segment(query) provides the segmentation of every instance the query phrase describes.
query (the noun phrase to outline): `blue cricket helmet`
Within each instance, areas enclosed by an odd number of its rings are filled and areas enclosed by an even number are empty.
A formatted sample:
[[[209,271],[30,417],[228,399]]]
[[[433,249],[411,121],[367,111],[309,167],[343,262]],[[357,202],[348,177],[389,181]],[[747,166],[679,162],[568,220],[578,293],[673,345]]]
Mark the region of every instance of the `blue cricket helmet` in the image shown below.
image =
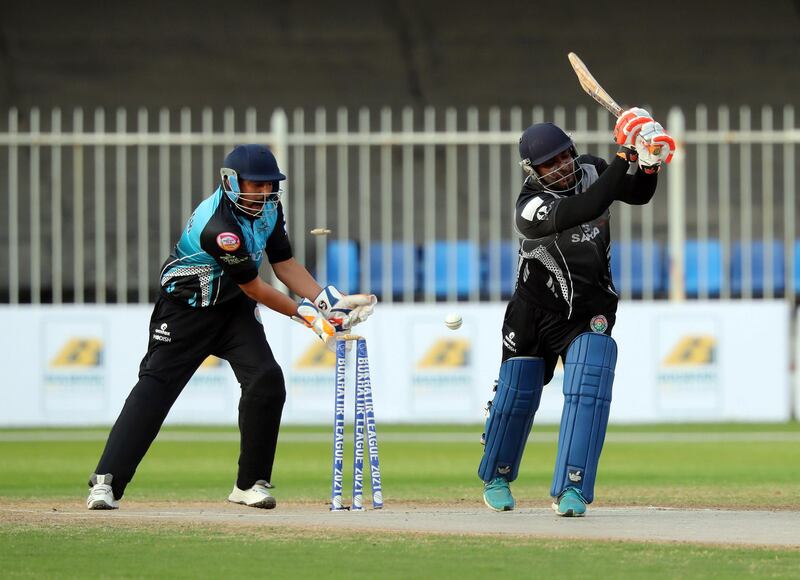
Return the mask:
[[[553,123],[546,122],[533,124],[524,131],[519,140],[519,152],[522,160],[528,160],[529,166],[536,166],[571,148],[573,157],[577,157],[577,152],[573,142],[567,133]]]
[[[266,146],[257,144],[248,144],[244,145],[238,145],[224,158],[223,167],[235,170],[239,178],[259,182],[286,180],[286,176],[280,172],[277,161],[273,153]]]
[[[270,215],[277,207],[283,192],[279,189],[280,181],[287,179],[285,175],[280,172],[276,158],[266,146],[256,144],[237,145],[225,158],[220,173],[222,181],[221,188],[239,212],[251,217],[257,218],[263,215],[266,209]],[[255,200],[251,193],[242,194],[239,179],[256,182],[272,182],[272,193],[259,200],[257,194]],[[244,201],[241,195],[246,195]]]

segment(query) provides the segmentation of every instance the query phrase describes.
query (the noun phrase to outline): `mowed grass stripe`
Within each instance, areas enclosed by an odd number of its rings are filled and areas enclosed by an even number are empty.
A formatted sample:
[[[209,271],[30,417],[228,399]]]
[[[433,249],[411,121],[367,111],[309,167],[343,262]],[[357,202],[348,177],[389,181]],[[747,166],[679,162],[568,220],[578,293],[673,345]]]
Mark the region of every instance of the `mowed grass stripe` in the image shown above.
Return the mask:
[[[609,432],[604,440],[609,443],[711,443],[715,442],[726,443],[740,442],[744,443],[777,442],[785,443],[800,442],[800,432],[665,432],[628,432]],[[0,442],[48,442],[105,441],[108,432],[93,430],[46,430],[38,431],[26,429],[19,431],[0,431]],[[394,443],[470,443],[478,441],[483,428],[477,425],[473,431],[453,432],[406,432],[378,431],[379,440]],[[163,431],[158,436],[158,440],[166,442],[239,442],[239,432],[171,431]],[[291,443],[318,443],[332,441],[332,433],[318,432],[288,432],[281,433],[279,441]],[[557,440],[557,432],[533,432],[528,440],[534,443],[551,443]]]
[[[272,578],[313,579],[436,578],[483,579],[497,576],[584,579],[588,576],[600,578],[797,578],[800,552],[793,550],[625,542],[448,536],[376,532],[362,533],[319,531],[298,531],[269,527],[244,533],[231,528],[165,528],[133,529],[104,526],[101,532],[75,525],[39,529],[28,526],[0,526],[0,566],[6,578]]]
[[[763,425],[720,424],[612,426],[598,478],[599,497],[605,506],[640,506],[645,505],[747,509],[799,509],[800,487],[800,426],[796,423]],[[483,501],[476,471],[483,449],[478,441],[482,425],[378,425],[378,429],[385,498],[393,502]],[[238,435],[234,426],[168,426],[163,430],[144,459],[129,490],[131,500],[224,501],[235,479]],[[30,497],[82,503],[86,495],[86,483],[102,451],[108,428],[91,427],[71,429],[2,429],[0,435],[22,437],[22,441],[0,441],[0,497],[17,501]],[[272,479],[280,501],[325,501],[330,493],[332,432],[329,426],[287,426],[282,430]],[[556,446],[556,426],[537,425],[513,487],[520,500],[543,501],[548,505]],[[349,431],[345,457],[349,467],[353,441]],[[45,436],[47,440],[31,440],[32,436]],[[690,439],[685,444],[672,439]]]

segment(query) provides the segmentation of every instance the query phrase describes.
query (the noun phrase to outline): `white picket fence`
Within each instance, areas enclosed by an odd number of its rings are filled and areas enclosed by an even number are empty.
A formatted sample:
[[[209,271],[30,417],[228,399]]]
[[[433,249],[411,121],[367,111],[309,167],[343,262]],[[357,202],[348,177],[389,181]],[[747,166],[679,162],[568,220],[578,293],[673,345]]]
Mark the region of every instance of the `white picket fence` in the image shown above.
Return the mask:
[[[157,272],[194,206],[215,189],[223,155],[236,143],[259,142],[272,146],[287,177],[284,203],[295,254],[322,281],[333,281],[347,290],[379,291],[384,301],[499,300],[507,297],[512,288],[515,238],[510,218],[523,177],[518,166],[517,141],[522,130],[532,122],[551,120],[570,131],[580,151],[610,157],[612,119],[604,109],[493,110],[399,110],[276,111],[259,117],[255,109],[214,111],[106,111],[10,110],[0,136],[0,180],[8,227],[0,236],[6,249],[0,256],[0,302],[148,303],[155,296]],[[642,207],[613,205],[615,282],[625,299],[783,297],[794,303],[800,290],[800,256],[797,225],[796,181],[800,135],[792,106],[776,110],[763,106],[756,116],[750,108],[684,111],[676,107],[659,116],[680,147],[652,203]],[[324,226],[334,230],[330,237],[309,237],[309,229]]]

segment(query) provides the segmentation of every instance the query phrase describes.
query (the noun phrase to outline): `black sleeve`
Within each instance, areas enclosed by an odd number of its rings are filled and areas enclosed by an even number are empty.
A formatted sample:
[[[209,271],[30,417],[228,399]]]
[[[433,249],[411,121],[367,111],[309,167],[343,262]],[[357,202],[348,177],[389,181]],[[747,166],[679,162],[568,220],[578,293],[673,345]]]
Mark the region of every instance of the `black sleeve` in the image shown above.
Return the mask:
[[[616,197],[618,200],[631,205],[645,205],[653,198],[657,184],[657,175],[653,174],[649,175],[638,169],[634,175],[626,175],[619,190]]]
[[[616,156],[610,165],[597,158],[592,158],[591,162],[601,176],[585,191],[571,197],[558,197],[549,193],[523,190],[517,202],[515,218],[516,228],[523,237],[534,239],[554,234],[593,220],[600,216],[612,203],[629,166],[628,162]]]
[[[284,261],[293,257],[293,253],[286,229],[285,219],[281,203],[279,203],[277,207],[278,214],[276,224],[266,243],[265,251],[270,264]]]
[[[238,224],[224,223],[215,216],[206,225],[200,235],[200,244],[202,249],[214,258],[226,275],[230,276],[237,284],[243,284],[251,281],[259,274],[256,264],[250,256],[243,242],[244,237]]]
[[[616,156],[599,177],[585,192],[563,199],[554,211],[553,220],[555,231],[562,231],[596,219],[610,206],[618,194],[629,167],[629,162]]]

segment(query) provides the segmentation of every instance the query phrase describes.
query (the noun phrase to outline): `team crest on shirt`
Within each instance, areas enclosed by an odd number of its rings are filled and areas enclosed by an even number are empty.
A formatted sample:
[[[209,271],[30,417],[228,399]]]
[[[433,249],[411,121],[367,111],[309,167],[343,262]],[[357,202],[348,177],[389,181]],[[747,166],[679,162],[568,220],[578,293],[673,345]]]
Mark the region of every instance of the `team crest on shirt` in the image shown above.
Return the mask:
[[[240,247],[241,243],[239,238],[236,234],[229,232],[223,232],[218,235],[216,239],[217,245],[222,249],[228,252],[234,251]]]
[[[590,328],[593,332],[598,333],[604,333],[608,327],[608,322],[605,316],[601,315],[596,315],[591,319],[590,324]]]

